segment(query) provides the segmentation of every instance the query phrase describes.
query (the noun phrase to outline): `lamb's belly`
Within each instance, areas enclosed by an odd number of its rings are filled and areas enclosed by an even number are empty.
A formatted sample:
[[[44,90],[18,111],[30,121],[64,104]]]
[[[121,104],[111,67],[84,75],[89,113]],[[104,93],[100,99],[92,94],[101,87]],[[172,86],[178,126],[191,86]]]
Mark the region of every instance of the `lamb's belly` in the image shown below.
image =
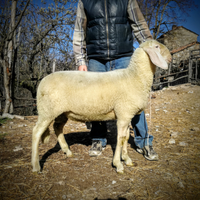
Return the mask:
[[[90,121],[104,121],[117,119],[116,118],[114,111],[111,111],[111,112],[104,114],[100,114],[86,115],[82,114],[82,115],[70,112],[71,113],[65,113],[67,118],[71,119],[72,120],[85,122]]]

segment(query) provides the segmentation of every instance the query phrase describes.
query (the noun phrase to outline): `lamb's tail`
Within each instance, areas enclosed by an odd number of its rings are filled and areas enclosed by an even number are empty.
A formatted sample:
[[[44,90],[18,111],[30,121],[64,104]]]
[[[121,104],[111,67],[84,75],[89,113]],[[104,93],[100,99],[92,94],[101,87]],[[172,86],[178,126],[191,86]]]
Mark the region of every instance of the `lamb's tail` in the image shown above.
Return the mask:
[[[42,134],[41,139],[42,143],[46,143],[45,144],[49,142],[50,136],[50,132],[48,127],[45,132]]]

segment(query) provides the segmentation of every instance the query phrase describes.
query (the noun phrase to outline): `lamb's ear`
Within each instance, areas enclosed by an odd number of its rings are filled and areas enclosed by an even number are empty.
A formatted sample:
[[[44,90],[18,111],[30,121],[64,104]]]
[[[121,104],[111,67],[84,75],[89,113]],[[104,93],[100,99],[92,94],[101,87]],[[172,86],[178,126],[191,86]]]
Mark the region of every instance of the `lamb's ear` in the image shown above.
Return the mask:
[[[148,54],[153,64],[154,64],[159,67],[163,69],[168,69],[168,65],[167,63],[160,53],[158,49],[154,49],[154,47],[143,47],[144,51]]]

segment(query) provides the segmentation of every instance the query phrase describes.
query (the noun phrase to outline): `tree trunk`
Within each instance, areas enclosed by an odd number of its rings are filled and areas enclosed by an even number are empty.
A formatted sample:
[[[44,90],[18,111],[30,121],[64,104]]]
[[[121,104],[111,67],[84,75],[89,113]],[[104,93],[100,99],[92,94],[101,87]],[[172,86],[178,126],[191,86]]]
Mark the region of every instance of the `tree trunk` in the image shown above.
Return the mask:
[[[6,60],[6,58],[4,58],[4,60],[2,62],[4,73],[4,80],[5,96],[6,100],[5,101],[5,105],[3,114],[4,113],[8,113],[9,111],[11,101],[10,96],[10,87],[9,89],[10,81],[10,72],[9,68],[8,63]]]
[[[5,54],[3,62],[4,68],[4,80],[5,94],[6,98],[4,112],[2,113],[9,113],[7,112],[13,113],[13,104],[11,99],[12,89],[12,83],[11,83],[13,68],[12,70],[13,64],[12,65],[13,52],[13,48],[14,50],[13,43],[14,39],[14,34],[11,34],[15,25],[15,18],[16,12],[17,0],[12,0],[11,13],[11,21],[9,31],[9,35],[8,42],[6,42]],[[7,57],[8,61],[6,59]],[[8,67],[7,65],[8,63]]]
[[[14,100],[14,92],[13,94],[14,89],[15,75],[14,76],[15,71],[15,67],[17,55],[17,52],[15,42],[15,36],[16,30],[19,24],[20,23],[26,9],[30,2],[30,0],[28,0],[23,10],[19,16],[17,21],[15,24],[16,17],[17,1],[19,0],[12,0],[10,25],[9,27],[8,34],[6,34],[4,38],[1,42],[0,49],[0,63],[2,64],[3,68],[4,79],[5,99],[6,97],[4,110],[3,112],[4,114],[9,112],[9,108],[11,114],[13,111],[13,106],[11,98],[11,96]],[[14,55],[13,57],[13,53],[14,51]],[[19,32],[20,34],[20,29]]]

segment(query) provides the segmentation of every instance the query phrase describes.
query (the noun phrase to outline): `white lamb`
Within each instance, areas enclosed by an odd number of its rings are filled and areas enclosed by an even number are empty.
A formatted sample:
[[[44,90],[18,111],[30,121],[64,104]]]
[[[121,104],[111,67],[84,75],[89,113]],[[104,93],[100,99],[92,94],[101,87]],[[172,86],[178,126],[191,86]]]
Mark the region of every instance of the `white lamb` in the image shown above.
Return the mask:
[[[118,131],[117,140],[117,144],[113,160],[113,165],[115,166],[118,173],[123,173],[124,169],[121,159],[125,161],[125,164],[131,166],[132,162],[127,153],[127,142],[129,138],[129,124],[133,116],[145,109],[147,104],[150,90],[153,80],[153,76],[157,66],[165,69],[169,68],[167,62],[171,62],[171,56],[169,50],[163,45],[154,40],[150,40],[143,43],[136,50],[132,56],[129,66],[125,69],[121,69],[104,73],[92,72],[66,71],[56,72],[45,77],[41,82],[38,88],[37,95],[38,120],[36,125],[33,130],[32,141],[32,161],[33,171],[37,172],[41,170],[39,162],[39,154],[38,149],[40,137],[43,142],[47,142],[49,137],[49,125],[54,119],[54,129],[61,147],[68,157],[72,157],[72,153],[69,149],[63,134],[63,128],[68,119],[85,122],[88,121],[100,121],[117,119],[117,127]]]

